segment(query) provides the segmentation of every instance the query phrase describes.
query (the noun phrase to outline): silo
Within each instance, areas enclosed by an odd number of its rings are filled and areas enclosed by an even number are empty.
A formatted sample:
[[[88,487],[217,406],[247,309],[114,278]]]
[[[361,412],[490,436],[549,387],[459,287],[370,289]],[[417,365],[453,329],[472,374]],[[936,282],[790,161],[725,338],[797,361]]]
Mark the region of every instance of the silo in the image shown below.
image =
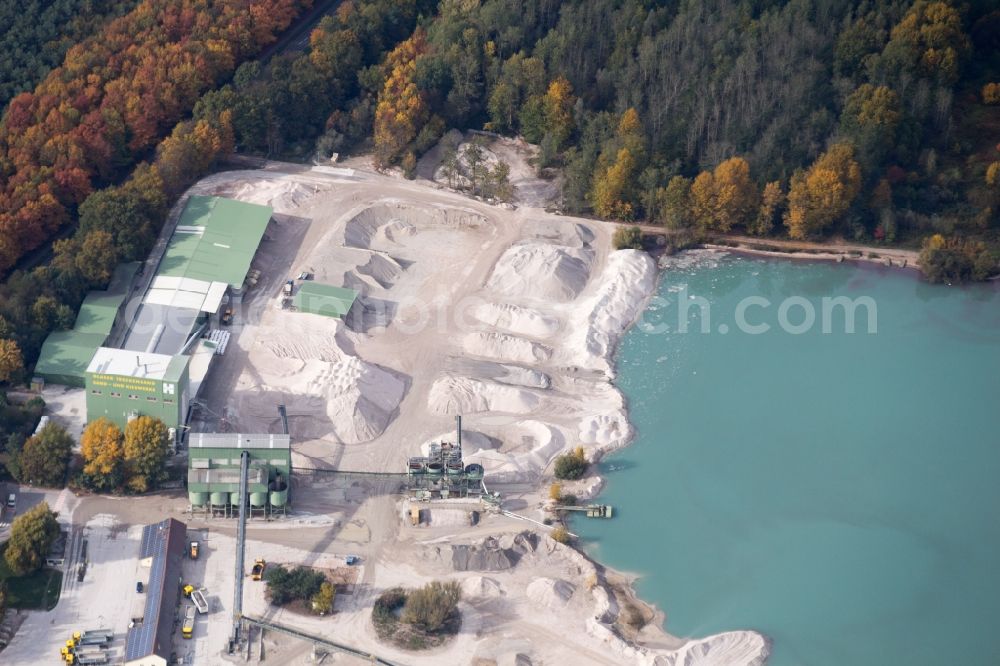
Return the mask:
[[[194,507],[204,507],[207,503],[209,499],[209,494],[206,492],[189,492],[189,498],[190,504]]]
[[[283,478],[279,476],[269,486],[270,491],[269,496],[270,504],[275,507],[282,507],[287,504],[288,490],[287,484]]]
[[[217,491],[211,493],[210,499],[212,507],[217,509],[224,508],[228,505],[229,497],[229,493]]]
[[[250,506],[254,508],[261,508],[266,506],[268,497],[268,493],[263,491],[258,492],[251,492],[249,498]]]

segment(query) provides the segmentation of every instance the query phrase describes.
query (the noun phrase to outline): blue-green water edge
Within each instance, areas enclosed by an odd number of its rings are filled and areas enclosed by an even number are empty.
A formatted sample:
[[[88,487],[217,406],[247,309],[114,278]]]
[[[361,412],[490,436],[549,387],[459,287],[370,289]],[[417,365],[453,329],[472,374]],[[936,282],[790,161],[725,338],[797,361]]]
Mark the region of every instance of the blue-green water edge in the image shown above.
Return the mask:
[[[637,591],[666,612],[666,629],[675,635],[699,637],[730,629],[757,629],[774,640],[771,666],[1000,664],[1000,295],[994,285],[963,288],[928,285],[901,271],[833,264],[807,264],[726,257],[714,263],[666,271],[658,295],[676,301],[700,295],[711,303],[711,334],[677,333],[678,305],[653,304],[619,349],[617,383],[626,395],[637,435],[633,445],[601,464],[609,484],[600,499],[615,506],[617,516],[611,521],[576,519],[574,527],[600,562],[641,576]],[[805,297],[820,314],[822,296],[872,297],[877,305],[877,334],[868,335],[863,314],[853,335],[843,334],[844,318],[831,320],[833,334],[823,334],[819,319],[811,331],[795,336],[778,330],[777,304],[790,296]],[[734,330],[736,304],[752,294],[771,299],[771,308],[749,307],[746,319],[773,327],[766,334],[750,335]],[[669,323],[672,332],[650,335],[647,327]],[[787,315],[797,325],[803,318],[801,306]],[[733,330],[720,335],[719,323]]]

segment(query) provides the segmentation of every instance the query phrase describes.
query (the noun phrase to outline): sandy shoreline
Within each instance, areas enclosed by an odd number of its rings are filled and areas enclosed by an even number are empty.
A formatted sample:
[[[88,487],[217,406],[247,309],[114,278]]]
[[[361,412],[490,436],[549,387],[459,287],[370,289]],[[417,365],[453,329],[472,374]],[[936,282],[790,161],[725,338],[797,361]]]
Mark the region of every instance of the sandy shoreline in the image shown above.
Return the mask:
[[[701,248],[726,252],[739,256],[776,258],[794,261],[809,261],[876,265],[910,272],[919,275],[923,275],[918,260],[920,254],[912,251],[891,249],[877,250],[869,247],[870,252],[863,252],[857,249],[843,250],[830,246],[825,249],[805,251],[789,251],[764,249],[745,244],[730,245],[714,243],[705,243],[698,246]]]
[[[465,460],[485,466],[488,485],[504,493],[506,509],[542,521],[554,457],[581,445],[592,460],[628,445],[633,435],[623,394],[614,386],[614,350],[641,313],[658,285],[657,263],[645,252],[611,250],[612,224],[545,213],[540,200],[510,211],[445,191],[428,181],[407,181],[360,169],[312,169],[272,163],[264,170],[224,172],[201,181],[194,190],[272,205],[277,222],[254,262],[265,276],[244,302],[226,358],[208,379],[209,398],[197,429],[219,427],[218,417],[238,431],[267,431],[276,423],[275,403],[287,405],[297,467],[393,472],[430,442],[451,439],[455,415],[463,415]],[[473,654],[494,663],[557,663],[737,664],[762,665],[770,649],[765,638],[753,631],[734,631],[691,641],[671,636],[662,629],[662,613],[636,599],[629,576],[612,571],[555,542],[529,523],[491,513],[472,529],[463,525],[467,511],[432,504],[430,525],[413,528],[400,519],[406,503],[375,496],[365,507],[374,515],[365,538],[377,564],[364,574],[372,587],[451,576],[468,588],[463,609],[482,626],[432,654],[399,653],[405,663],[469,663]],[[318,281],[358,290],[360,300],[345,321],[281,309],[278,295],[285,278],[308,271]],[[541,533],[531,546],[508,544],[510,567],[457,570],[452,550],[508,543],[526,529]],[[358,643],[383,652],[360,605],[355,614],[333,618],[356,631]],[[515,189],[536,196],[545,190],[515,153],[503,157],[512,162]],[[579,496],[594,496],[602,481],[594,476],[566,486]],[[629,631],[622,610],[645,615],[642,631]],[[507,143],[494,147],[499,152],[518,148]]]

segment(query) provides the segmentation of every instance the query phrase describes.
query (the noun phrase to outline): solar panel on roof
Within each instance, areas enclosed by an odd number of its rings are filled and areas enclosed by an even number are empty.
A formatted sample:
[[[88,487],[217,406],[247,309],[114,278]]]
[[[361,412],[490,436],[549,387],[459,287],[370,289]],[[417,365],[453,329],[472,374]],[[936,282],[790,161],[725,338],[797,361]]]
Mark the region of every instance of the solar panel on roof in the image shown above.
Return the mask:
[[[152,557],[149,583],[146,589],[146,595],[143,622],[131,628],[127,634],[125,656],[126,662],[145,657],[156,652],[156,641],[158,628],[162,621],[172,621],[172,609],[162,608],[165,593],[169,591],[171,583],[166,578],[170,555],[168,551],[171,519],[156,524],[144,526],[140,548],[140,559]]]

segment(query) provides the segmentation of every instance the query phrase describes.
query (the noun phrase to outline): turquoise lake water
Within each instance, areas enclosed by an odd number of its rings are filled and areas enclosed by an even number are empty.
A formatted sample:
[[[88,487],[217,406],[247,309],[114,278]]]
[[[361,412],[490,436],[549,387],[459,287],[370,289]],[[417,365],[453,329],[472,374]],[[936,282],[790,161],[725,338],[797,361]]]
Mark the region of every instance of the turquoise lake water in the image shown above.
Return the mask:
[[[575,519],[574,530],[586,538],[590,552],[607,565],[640,575],[638,592],[666,612],[666,629],[675,635],[699,637],[725,630],[754,628],[774,639],[771,666],[1000,665],[1000,293],[993,287],[960,288],[928,285],[903,272],[871,267],[717,257],[665,272],[658,295],[675,303],[653,304],[619,349],[617,383],[626,394],[637,435],[633,445],[601,464],[609,483],[601,499],[616,506],[613,521]],[[844,334],[844,316],[831,317],[832,334],[822,334],[820,299],[825,296],[872,297],[877,307],[877,333],[869,336],[862,308],[853,335]],[[818,320],[811,331],[794,336],[779,329],[778,305],[789,296],[813,302]],[[697,320],[686,334],[676,332],[679,300],[692,302],[691,295],[709,300],[712,333],[700,334]],[[735,309],[743,298],[755,295],[772,300],[770,308],[752,306],[745,312],[750,324],[769,323],[771,330],[757,336],[736,331]],[[795,305],[787,315],[792,324],[803,322],[803,308]],[[667,322],[672,332],[651,334],[643,328]]]

